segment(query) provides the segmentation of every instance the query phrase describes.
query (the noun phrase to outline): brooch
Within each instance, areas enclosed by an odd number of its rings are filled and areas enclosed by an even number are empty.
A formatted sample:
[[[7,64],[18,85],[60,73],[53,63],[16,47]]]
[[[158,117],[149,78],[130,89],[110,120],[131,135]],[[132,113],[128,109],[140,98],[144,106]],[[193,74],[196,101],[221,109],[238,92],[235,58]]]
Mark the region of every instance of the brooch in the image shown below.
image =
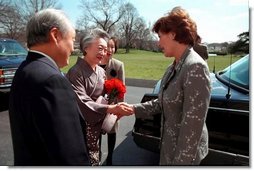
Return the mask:
[[[116,77],[117,75],[117,74],[116,70],[112,69],[110,72],[110,74],[112,77]]]

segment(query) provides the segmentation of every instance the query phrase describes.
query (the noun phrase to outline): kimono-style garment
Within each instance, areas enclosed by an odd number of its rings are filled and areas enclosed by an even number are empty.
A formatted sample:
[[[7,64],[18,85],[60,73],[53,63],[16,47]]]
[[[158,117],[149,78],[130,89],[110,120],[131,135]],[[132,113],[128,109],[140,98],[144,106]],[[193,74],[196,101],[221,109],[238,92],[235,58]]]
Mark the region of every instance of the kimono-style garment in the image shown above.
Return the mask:
[[[208,131],[205,122],[210,100],[210,95],[211,89],[209,71],[207,64],[193,49],[189,47],[185,51],[178,63],[170,65],[167,70],[162,79],[160,90],[158,95],[158,99],[143,103],[134,105],[135,111],[135,116],[139,118],[143,118],[162,112],[161,140],[160,149],[160,165],[198,165],[201,161],[208,153]]]
[[[99,66],[96,67],[95,72],[91,67],[82,57],[78,57],[77,62],[68,72],[66,76],[70,81],[75,92],[77,96],[78,100],[79,107],[86,121],[86,128],[87,136],[86,134],[87,143],[90,159],[91,165],[99,165],[99,160],[100,152],[99,141],[101,133],[101,127],[106,114],[107,109],[107,105],[96,103],[96,101],[99,96],[104,94],[104,87],[105,73],[104,69]]]

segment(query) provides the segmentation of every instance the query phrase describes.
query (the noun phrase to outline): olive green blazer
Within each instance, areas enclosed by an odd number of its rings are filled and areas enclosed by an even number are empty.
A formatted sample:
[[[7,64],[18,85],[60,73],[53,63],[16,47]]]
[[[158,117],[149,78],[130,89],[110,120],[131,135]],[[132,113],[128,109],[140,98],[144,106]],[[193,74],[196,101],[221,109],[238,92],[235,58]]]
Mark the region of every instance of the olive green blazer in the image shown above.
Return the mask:
[[[160,148],[160,165],[198,165],[203,158],[208,154],[208,133],[205,122],[210,100],[210,91],[211,91],[209,71],[207,64],[192,48],[187,48],[185,52],[176,66],[173,64],[169,66],[162,79],[160,91],[157,99],[152,101],[134,105],[136,118],[144,118],[161,112],[162,114],[161,141]]]

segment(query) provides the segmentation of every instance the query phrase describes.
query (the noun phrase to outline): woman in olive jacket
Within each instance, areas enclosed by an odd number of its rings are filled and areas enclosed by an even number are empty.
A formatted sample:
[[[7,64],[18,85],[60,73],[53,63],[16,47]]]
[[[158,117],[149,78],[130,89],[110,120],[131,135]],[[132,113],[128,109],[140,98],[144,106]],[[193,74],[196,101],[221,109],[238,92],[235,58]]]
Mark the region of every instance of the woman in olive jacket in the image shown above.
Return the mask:
[[[144,103],[132,105],[137,118],[144,118],[160,112],[162,113],[161,142],[160,145],[160,165],[199,165],[201,161],[208,153],[208,133],[205,122],[210,100],[210,83],[209,70],[207,64],[193,49],[194,41],[197,35],[197,30],[195,22],[190,18],[187,12],[180,7],[176,7],[167,15],[159,19],[155,24],[153,30],[159,35],[159,45],[166,57],[174,57],[175,59],[173,63],[167,69],[162,79],[159,95],[158,99]]]

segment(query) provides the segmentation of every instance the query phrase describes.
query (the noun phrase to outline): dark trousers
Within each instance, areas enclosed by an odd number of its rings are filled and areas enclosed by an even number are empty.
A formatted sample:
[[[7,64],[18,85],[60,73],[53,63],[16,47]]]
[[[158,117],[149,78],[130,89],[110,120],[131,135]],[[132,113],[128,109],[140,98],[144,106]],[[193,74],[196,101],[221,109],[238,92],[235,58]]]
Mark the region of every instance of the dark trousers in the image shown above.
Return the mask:
[[[112,164],[113,153],[116,141],[116,133],[107,133],[108,139],[107,138],[108,142],[108,155],[106,161],[106,165],[111,166]]]

